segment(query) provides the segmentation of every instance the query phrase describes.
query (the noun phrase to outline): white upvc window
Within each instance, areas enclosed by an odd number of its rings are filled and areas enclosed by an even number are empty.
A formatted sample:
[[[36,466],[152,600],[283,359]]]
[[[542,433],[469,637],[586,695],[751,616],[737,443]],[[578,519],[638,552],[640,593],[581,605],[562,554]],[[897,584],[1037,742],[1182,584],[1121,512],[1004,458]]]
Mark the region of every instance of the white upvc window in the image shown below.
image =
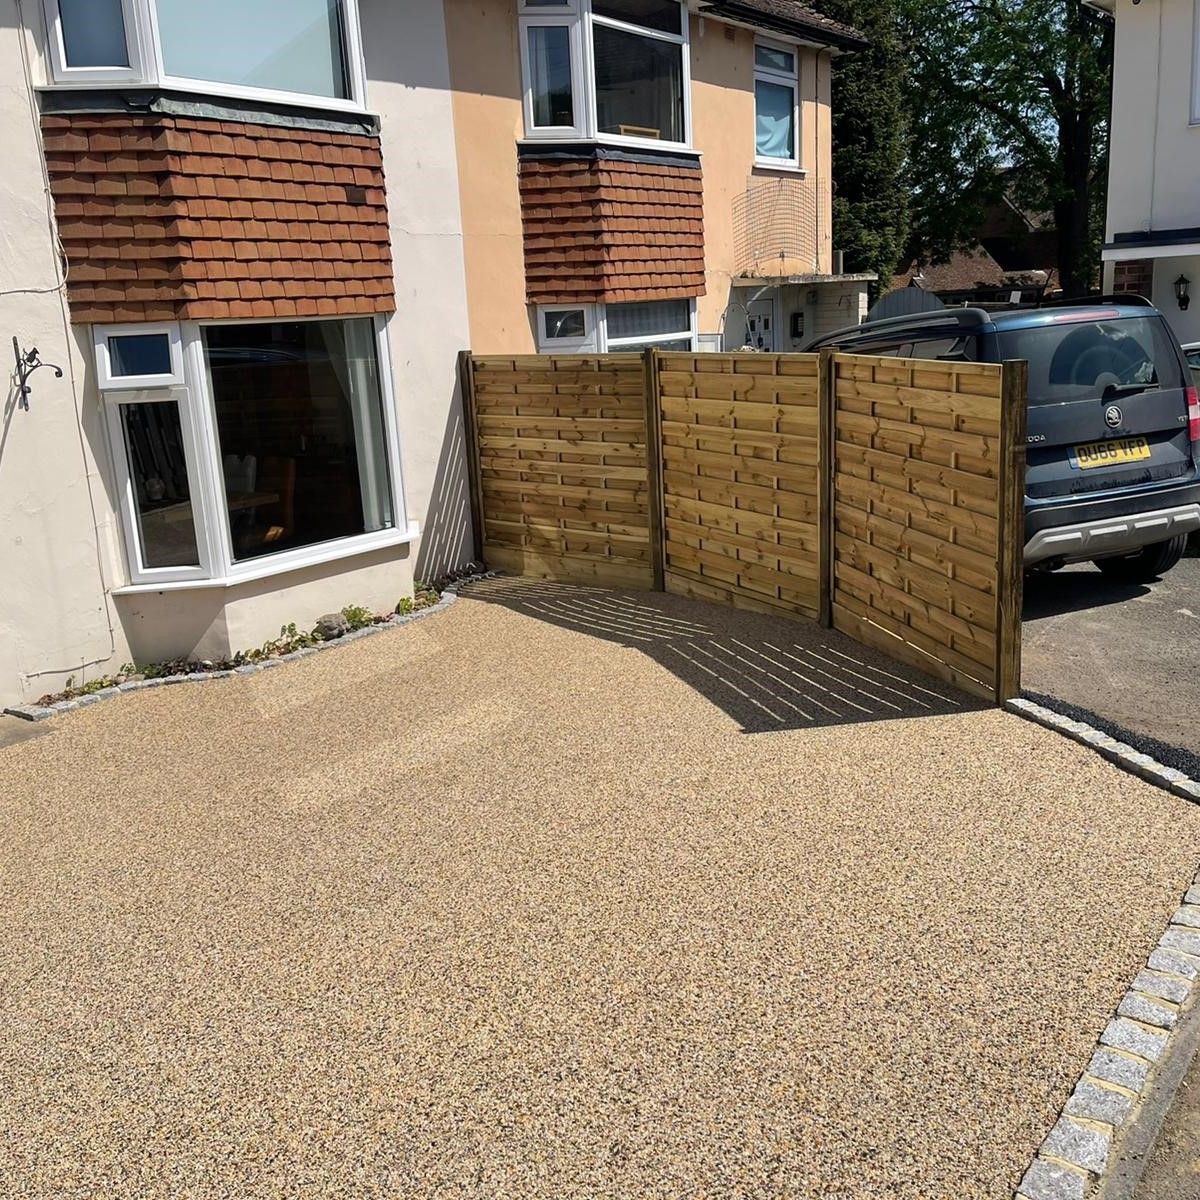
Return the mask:
[[[760,166],[797,169],[801,167],[800,146],[799,56],[796,46],[758,40],[755,45],[755,163]]]
[[[538,350],[544,353],[567,352],[635,352],[653,346],[668,350],[694,350],[696,343],[696,301],[685,299],[590,305],[544,305],[536,309]]]
[[[121,354],[153,364],[160,350],[147,342],[135,346],[130,339],[158,337],[171,326],[94,327],[94,338],[133,591],[175,586],[224,586],[411,541],[417,531],[406,519],[385,321],[381,316],[274,321],[187,323],[175,328],[171,349],[182,347],[179,381],[141,386],[150,375],[120,375]]]
[[[133,0],[44,0],[53,84],[60,86],[142,85],[175,87],[193,92],[343,110],[363,110],[365,83],[357,0]]]
[[[688,149],[691,144],[689,37],[686,6],[678,0],[520,0],[520,37],[526,137],[543,140],[581,139],[631,145],[653,144],[668,149]]]

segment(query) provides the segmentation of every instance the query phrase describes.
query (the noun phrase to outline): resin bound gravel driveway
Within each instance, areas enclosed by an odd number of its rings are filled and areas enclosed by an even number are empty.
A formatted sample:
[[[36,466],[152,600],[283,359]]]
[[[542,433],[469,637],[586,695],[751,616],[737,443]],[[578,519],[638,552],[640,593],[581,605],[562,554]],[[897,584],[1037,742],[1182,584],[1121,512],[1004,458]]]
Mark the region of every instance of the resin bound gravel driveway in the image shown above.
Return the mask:
[[[1200,811],[1114,770],[1085,750],[1010,715],[962,706],[944,690],[818,629],[671,599],[496,581],[477,585],[443,615],[257,676],[134,694],[57,720],[49,734],[0,751],[0,1193],[6,1197],[681,1197],[1008,1198],[1200,861]]]

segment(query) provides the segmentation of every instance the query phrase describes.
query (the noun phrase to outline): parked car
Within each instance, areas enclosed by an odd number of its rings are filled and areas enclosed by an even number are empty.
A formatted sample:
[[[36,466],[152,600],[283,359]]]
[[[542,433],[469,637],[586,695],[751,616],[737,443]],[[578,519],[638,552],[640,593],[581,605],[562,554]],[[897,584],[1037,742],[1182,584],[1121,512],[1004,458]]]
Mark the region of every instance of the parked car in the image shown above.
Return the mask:
[[[1097,302],[995,312],[974,308],[944,310],[867,323],[817,338],[807,348],[835,347],[849,352],[935,360],[998,362],[1023,358],[1029,362],[1025,559],[1027,569],[1052,570],[1072,562],[1093,561],[1105,574],[1128,582],[1152,580],[1174,566],[1183,555],[1189,533],[1200,528],[1200,402],[1187,359],[1163,316],[1140,297],[1120,297]]]
[[[1200,387],[1200,342],[1184,344],[1182,347],[1193,377],[1193,383]]]

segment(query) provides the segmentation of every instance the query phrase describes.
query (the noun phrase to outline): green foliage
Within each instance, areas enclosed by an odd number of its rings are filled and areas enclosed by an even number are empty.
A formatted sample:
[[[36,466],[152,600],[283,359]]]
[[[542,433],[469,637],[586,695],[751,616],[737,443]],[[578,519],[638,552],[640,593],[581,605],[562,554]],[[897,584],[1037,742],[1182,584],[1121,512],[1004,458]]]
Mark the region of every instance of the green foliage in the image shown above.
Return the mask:
[[[397,615],[409,615],[414,611],[415,607],[413,598],[407,597],[403,597],[398,601],[395,611]]]
[[[341,610],[341,614],[347,621],[352,631],[376,624],[376,617],[374,613],[364,607],[356,605],[349,605]]]
[[[279,657],[299,649],[310,647],[324,640],[317,631],[299,631],[295,623],[288,623],[282,627],[278,638],[269,640],[260,647],[239,653],[233,660],[235,665],[260,662],[266,659]]]
[[[910,169],[915,234],[927,257],[935,260],[972,245],[985,208],[1007,193],[1021,209],[1052,213],[1059,237],[1059,265],[1065,292],[1076,295],[1090,286],[1097,267],[1107,169],[1108,118],[1112,60],[1112,24],[1076,0],[895,0],[909,51],[912,150]]]
[[[825,15],[855,27],[871,40],[869,49],[835,58],[832,85],[833,126],[834,246],[846,252],[846,270],[853,272],[875,271],[880,277],[879,288],[886,291],[907,246],[910,220],[906,168],[908,153],[907,56],[897,23],[896,0],[823,0],[820,9]]]

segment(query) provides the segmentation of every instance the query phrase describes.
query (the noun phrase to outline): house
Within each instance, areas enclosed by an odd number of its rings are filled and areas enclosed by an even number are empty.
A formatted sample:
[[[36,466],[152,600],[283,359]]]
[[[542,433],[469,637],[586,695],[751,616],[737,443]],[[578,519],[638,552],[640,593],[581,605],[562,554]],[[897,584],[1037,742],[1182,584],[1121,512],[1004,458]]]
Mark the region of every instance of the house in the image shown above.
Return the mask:
[[[5,355],[32,353],[62,369],[33,372],[27,402],[10,389],[0,428],[0,702],[21,702],[139,661],[226,655],[351,603],[389,610],[424,577],[469,559],[472,547],[455,380],[455,354],[469,343],[451,92],[442,0],[0,0],[0,146],[0,325]]]
[[[1192,290],[1200,287],[1200,3],[1196,0],[1090,0],[1092,6],[1115,16],[1114,78],[1107,225],[1103,254],[1105,291],[1145,294],[1166,315],[1182,343],[1200,341],[1200,306],[1191,306]]]
[[[652,343],[667,348],[797,350],[814,334],[861,320],[870,276],[840,274],[832,241],[830,78],[832,57],[866,45],[861,35],[795,0],[446,0],[450,69],[453,86],[472,347],[482,353],[637,349]]]
[[[600,351],[646,347],[794,349],[814,334],[861,319],[870,277],[840,273],[831,235],[830,60],[865,45],[860,35],[796,0],[112,0],[0,0],[0,146],[0,331],[14,371],[0,434],[0,704],[26,701],[139,661],[223,657],[349,604],[388,609],[425,579],[470,560],[473,544],[456,362],[458,352]]]
[[[1058,291],[1056,235],[1051,214],[1028,211],[1007,194],[987,206],[975,234],[978,240],[972,248],[955,253],[946,262],[925,262],[919,254],[911,254],[891,282],[893,289],[916,287],[934,294],[947,305],[1009,305],[1019,293],[1019,303],[1036,303]]]

